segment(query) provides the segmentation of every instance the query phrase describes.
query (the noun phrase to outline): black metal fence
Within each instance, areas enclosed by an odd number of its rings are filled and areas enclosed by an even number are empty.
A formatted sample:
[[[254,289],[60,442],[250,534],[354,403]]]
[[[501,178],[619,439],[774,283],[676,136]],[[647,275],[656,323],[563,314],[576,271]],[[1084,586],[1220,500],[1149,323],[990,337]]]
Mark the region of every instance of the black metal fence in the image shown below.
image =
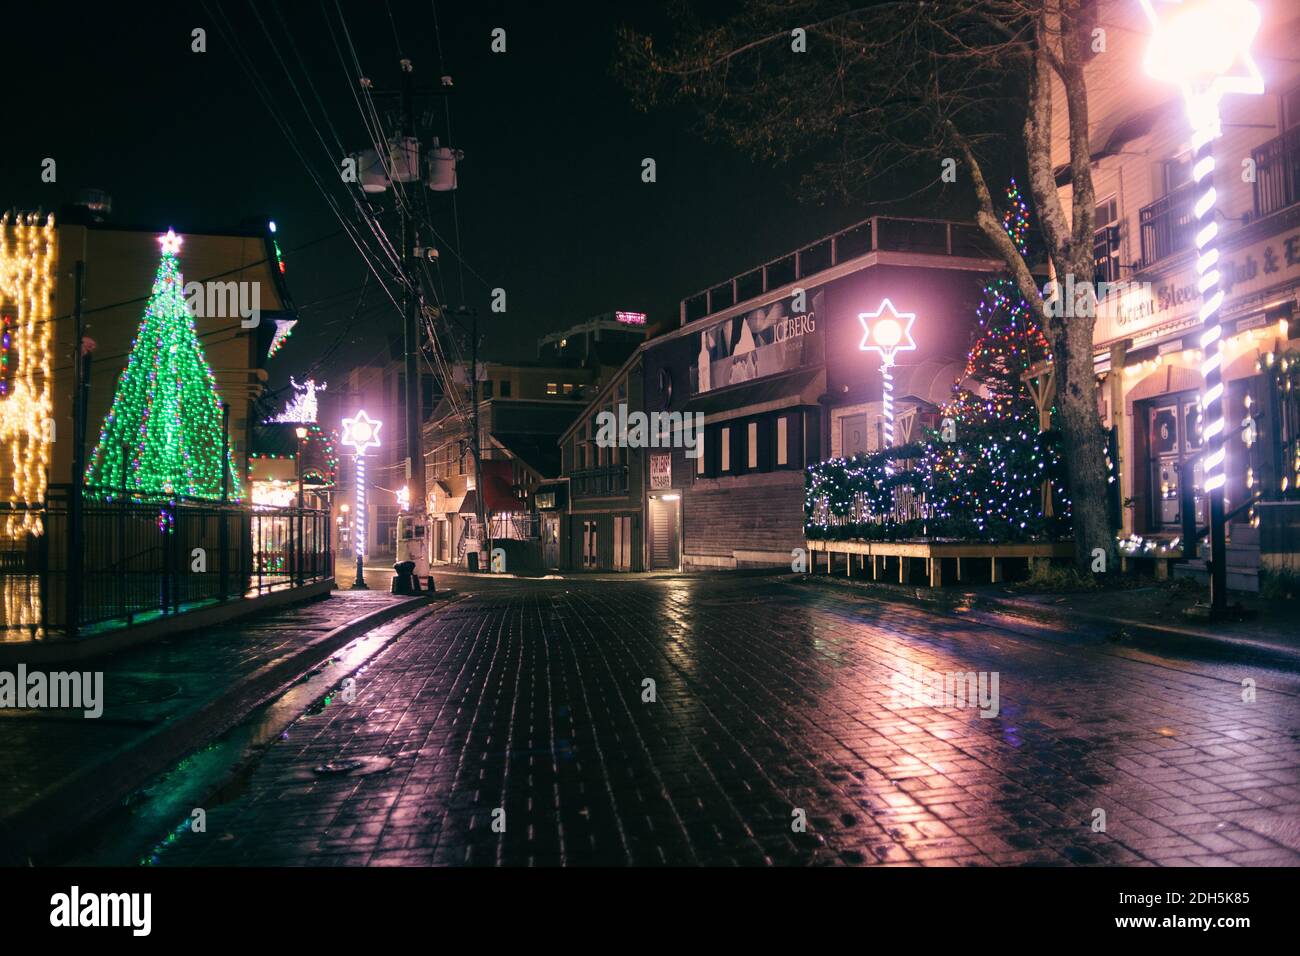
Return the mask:
[[[43,506],[26,510],[39,517],[44,533],[0,545],[0,641],[73,636],[109,622],[135,623],[142,619],[178,614],[203,604],[242,598],[326,579],[333,575],[329,514],[325,511],[194,500],[148,502],[83,496],[79,524],[72,510],[72,488],[54,486]]]

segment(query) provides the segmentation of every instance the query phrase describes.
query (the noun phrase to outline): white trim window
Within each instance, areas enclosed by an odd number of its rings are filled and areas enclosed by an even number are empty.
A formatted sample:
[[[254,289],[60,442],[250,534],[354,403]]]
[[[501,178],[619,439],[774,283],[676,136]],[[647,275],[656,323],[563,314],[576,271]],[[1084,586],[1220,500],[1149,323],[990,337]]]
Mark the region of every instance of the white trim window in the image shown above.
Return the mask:
[[[730,428],[724,426],[720,431],[720,471],[727,472],[730,470]]]
[[[748,423],[747,433],[747,468],[755,471],[758,467],[758,424],[755,420]]]
[[[784,466],[788,464],[788,416],[782,415],[777,418],[777,435],[776,464],[779,466]]]

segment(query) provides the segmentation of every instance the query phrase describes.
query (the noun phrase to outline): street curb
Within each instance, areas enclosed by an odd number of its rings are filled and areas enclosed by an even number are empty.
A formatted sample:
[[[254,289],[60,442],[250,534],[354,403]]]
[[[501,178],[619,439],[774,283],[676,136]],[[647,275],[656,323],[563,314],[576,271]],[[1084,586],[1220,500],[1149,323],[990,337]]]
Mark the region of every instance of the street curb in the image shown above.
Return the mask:
[[[0,666],[82,662],[183,632],[225,624],[255,614],[282,609],[326,597],[336,588],[334,579],[330,578],[301,587],[272,592],[254,597],[227,601],[93,635],[68,639],[62,638],[0,643]]]
[[[931,594],[928,589],[913,586],[855,580],[809,574],[801,576],[801,580],[865,591],[889,600],[932,607],[938,610],[952,611],[957,602],[973,602],[972,610],[1009,613],[1054,624],[1082,623],[1098,627],[1119,628],[1154,639],[1175,637],[1190,641],[1211,642],[1283,656],[1300,662],[1300,647],[1160,623],[1139,621],[1078,610],[1056,608],[1017,598],[990,595],[967,591]]]
[[[0,820],[0,866],[22,865],[46,853],[125,801],[140,785],[168,769],[188,753],[201,748],[220,737],[260,705],[283,691],[303,674],[358,635],[433,602],[428,596],[400,600],[354,619],[310,641],[292,655],[263,665],[219,696],[58,781],[51,790],[32,799]]]

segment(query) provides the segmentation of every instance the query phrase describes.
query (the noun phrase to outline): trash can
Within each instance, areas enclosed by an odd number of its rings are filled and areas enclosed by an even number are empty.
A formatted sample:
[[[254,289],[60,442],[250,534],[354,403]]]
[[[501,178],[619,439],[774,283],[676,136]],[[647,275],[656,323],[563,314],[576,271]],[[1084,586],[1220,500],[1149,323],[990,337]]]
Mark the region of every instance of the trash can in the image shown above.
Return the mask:
[[[415,561],[407,561],[397,562],[394,566],[394,575],[390,590],[394,594],[407,595],[419,592],[419,584],[414,575]]]

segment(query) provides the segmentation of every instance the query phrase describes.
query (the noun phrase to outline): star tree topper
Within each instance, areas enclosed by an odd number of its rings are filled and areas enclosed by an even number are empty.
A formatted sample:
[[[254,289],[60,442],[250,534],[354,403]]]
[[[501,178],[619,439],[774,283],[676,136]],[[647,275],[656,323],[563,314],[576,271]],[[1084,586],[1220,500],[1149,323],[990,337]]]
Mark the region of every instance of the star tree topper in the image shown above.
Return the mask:
[[[858,315],[865,331],[859,350],[879,352],[886,364],[893,364],[895,352],[915,350],[916,345],[912,335],[912,327],[916,317],[914,313],[899,313],[889,298],[885,298],[874,312],[863,312]]]
[[[363,409],[353,418],[344,418],[342,422],[343,428],[342,445],[355,448],[358,454],[364,454],[367,449],[372,447],[376,448],[380,447],[379,433],[383,422],[370,419]]]
[[[182,241],[181,237],[175,233],[170,227],[167,233],[158,237],[162,253],[165,255],[178,255]]]

